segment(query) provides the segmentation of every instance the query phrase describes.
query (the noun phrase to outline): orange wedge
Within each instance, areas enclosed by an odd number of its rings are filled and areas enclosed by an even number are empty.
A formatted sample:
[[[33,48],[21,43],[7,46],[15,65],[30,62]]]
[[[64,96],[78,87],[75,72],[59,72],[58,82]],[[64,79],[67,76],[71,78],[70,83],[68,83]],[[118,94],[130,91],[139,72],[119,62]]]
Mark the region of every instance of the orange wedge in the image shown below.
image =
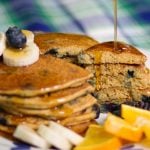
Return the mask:
[[[124,120],[116,116],[109,113],[107,118],[104,124],[104,127],[106,131],[116,136],[129,141],[136,142],[140,141],[142,137],[142,132],[141,128],[135,127],[130,124]]]
[[[143,117],[138,117],[134,124],[135,126],[140,127],[141,127],[141,128],[143,131],[146,137],[146,138],[150,140],[150,120],[147,119]]]
[[[104,128],[99,125],[91,125],[88,130],[85,137],[84,141],[75,148],[74,150],[118,150],[122,145],[121,140],[118,138],[113,136],[105,131]]]
[[[150,124],[145,124],[143,128],[144,133],[148,140],[149,139],[150,141]]]
[[[122,103],[121,110],[121,116],[127,121],[133,124],[137,119],[139,116],[142,117],[146,118],[150,120],[150,111],[145,110],[138,108],[123,104]]]

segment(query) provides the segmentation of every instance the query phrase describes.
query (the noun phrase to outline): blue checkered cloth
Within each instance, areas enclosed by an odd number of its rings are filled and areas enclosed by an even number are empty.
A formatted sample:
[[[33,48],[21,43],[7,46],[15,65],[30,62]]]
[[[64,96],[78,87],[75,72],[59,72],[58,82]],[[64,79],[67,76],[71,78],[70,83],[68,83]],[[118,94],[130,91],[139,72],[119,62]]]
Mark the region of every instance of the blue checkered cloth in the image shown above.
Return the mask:
[[[9,26],[13,26],[15,25],[24,28],[32,30],[38,30],[54,32],[77,33],[85,34],[89,35],[102,42],[103,41],[113,40],[114,35],[113,18],[113,0],[0,0],[0,27],[2,31],[6,31]],[[130,44],[137,46],[150,51],[150,0],[118,0],[118,40],[124,41]]]

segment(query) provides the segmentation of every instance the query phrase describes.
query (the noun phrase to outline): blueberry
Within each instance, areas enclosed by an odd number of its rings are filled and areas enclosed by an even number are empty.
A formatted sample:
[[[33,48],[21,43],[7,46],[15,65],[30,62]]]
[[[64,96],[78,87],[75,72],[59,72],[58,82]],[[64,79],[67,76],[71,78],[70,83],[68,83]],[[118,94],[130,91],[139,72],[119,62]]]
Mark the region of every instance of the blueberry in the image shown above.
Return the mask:
[[[142,97],[142,101],[145,102],[150,102],[150,96],[143,95]]]
[[[57,50],[59,49],[53,48],[49,50],[44,53],[44,55],[46,55],[50,54],[54,56],[57,56],[55,55],[59,52]]]
[[[0,124],[5,125],[7,124],[7,122],[5,118],[1,118],[0,116]]]
[[[7,42],[9,45],[10,46],[16,48],[23,48],[26,44],[26,40],[27,42],[26,37],[21,31],[22,30],[17,27],[10,27],[6,32]]]
[[[133,78],[134,76],[134,71],[132,71],[128,70],[127,74],[128,72],[128,78]]]
[[[9,27],[9,28],[6,32],[6,36],[11,36],[12,34],[15,35],[19,34],[21,32],[21,28],[20,30],[19,28],[15,26],[16,27]]]
[[[97,119],[99,117],[100,113],[100,106],[98,104],[94,104],[92,107],[92,109],[96,114],[95,119]]]
[[[105,104],[106,109],[111,112],[115,111],[120,109],[120,105],[119,104],[111,103],[107,103],[109,104]]]

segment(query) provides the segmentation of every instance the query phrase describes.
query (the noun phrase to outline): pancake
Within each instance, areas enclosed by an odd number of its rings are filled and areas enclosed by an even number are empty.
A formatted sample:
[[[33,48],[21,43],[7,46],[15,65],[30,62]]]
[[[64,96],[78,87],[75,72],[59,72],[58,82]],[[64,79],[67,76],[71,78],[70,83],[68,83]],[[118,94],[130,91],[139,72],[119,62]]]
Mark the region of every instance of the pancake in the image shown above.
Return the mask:
[[[142,89],[149,88],[150,86],[150,73],[149,75],[147,74],[143,75],[143,78],[129,78],[125,76],[121,75],[123,74],[118,74],[118,76],[101,75],[97,75],[97,76],[89,80],[89,84],[90,83],[97,89],[95,90],[100,90],[104,88],[120,87],[125,88]]]
[[[150,70],[143,65],[136,65],[120,64],[108,64],[104,63],[106,64],[92,65],[85,65],[84,68],[90,72],[94,74],[96,74],[96,70],[101,75],[118,76],[118,74],[122,74],[124,76],[128,78],[142,78],[146,75],[149,75],[150,77]]]
[[[78,65],[78,61],[76,56],[65,56],[67,57],[62,57],[60,58],[70,63],[73,63]]]
[[[17,141],[12,135],[12,134],[4,132],[5,131],[0,131],[0,136],[15,142]]]
[[[85,134],[89,126],[89,125],[93,124],[97,124],[98,123],[94,120],[93,120],[83,123],[71,126],[67,127],[79,134],[83,136],[85,136]]]
[[[95,89],[87,83],[85,83],[82,85],[77,87],[64,89],[59,91],[54,92],[40,96],[32,97],[21,97],[5,95],[0,95],[0,103],[15,105],[19,107],[34,109],[46,109],[55,107],[63,104],[67,102],[72,101],[72,100],[85,94],[93,91]]]
[[[11,127],[15,127],[20,124],[26,124],[31,127],[31,128],[36,129],[42,124],[47,125],[49,123],[50,119],[44,119],[40,117],[35,117],[23,115],[22,117],[20,116],[12,115],[5,112],[1,112],[0,117],[0,121],[1,125]],[[62,120],[58,120],[59,123],[66,126],[75,125],[92,120],[97,117],[98,117],[99,113],[99,107],[96,103],[95,105],[91,106],[88,108],[82,111],[78,112],[74,114],[70,117],[66,118]],[[96,106],[96,110],[95,108]]]
[[[64,126],[71,126],[79,124],[90,121],[90,120],[94,120],[96,116],[96,112],[91,110],[91,112],[85,112],[76,116],[74,116],[66,118],[65,119],[60,121],[60,125],[61,124]]]
[[[128,101],[132,100],[132,96],[129,89],[120,87],[113,87],[111,88],[105,88],[98,91],[96,91],[94,92],[94,96],[97,98],[99,103],[102,104],[107,103],[105,102],[110,103],[114,103],[112,102],[121,103],[127,101]]]
[[[14,132],[15,128],[15,127],[4,125],[0,124],[0,131],[10,134],[12,134]]]
[[[37,129],[39,125],[44,124],[42,125],[47,125],[49,122],[49,120],[38,117],[26,116],[25,115],[21,117],[19,116],[9,114],[5,112],[1,112],[0,117],[0,123],[7,126],[11,126],[14,127],[20,124],[29,124],[27,125],[34,129]]]
[[[68,126],[68,128],[79,134],[85,135],[83,134],[85,133],[89,126],[89,125],[93,122],[89,121],[87,122],[86,122],[79,124],[71,126]]]
[[[117,87],[114,87],[110,88],[102,89],[98,91],[96,91],[94,92],[94,96],[97,98],[99,103],[101,104],[105,104],[105,103],[109,104],[110,103],[121,104],[127,102],[132,102],[132,100],[134,104],[135,101],[141,101],[148,102],[150,99],[150,88],[142,89],[133,89]]]
[[[55,91],[69,87],[77,83],[81,83],[82,84],[86,80],[92,76],[90,73],[79,67],[60,59],[48,55],[46,56],[40,56],[39,60],[35,63],[31,65],[24,67],[12,67],[5,65],[1,62],[0,63],[0,94],[14,95],[27,96],[33,96],[43,94],[50,92]]]
[[[72,56],[76,56],[83,51],[92,46],[98,43],[98,42],[90,37],[89,37],[85,35],[72,34],[58,33],[40,33],[35,35],[35,42],[39,47],[42,55],[43,54],[52,54],[52,55],[57,57]]]
[[[72,115],[74,113],[79,112],[91,106],[97,102],[97,101],[94,97],[89,94],[88,95],[80,97],[76,99],[75,100],[65,104],[59,107],[58,107],[51,109],[27,109],[22,107],[18,107],[14,105],[1,103],[0,107],[5,111],[12,114],[20,116],[26,115],[37,116],[45,118],[54,119],[58,119],[68,117]]]
[[[15,130],[15,129],[16,128],[7,126],[1,125],[0,126],[0,136],[7,138],[11,140],[16,141],[16,140],[12,135]],[[91,123],[91,121],[87,121],[89,122],[80,123],[82,124],[77,124],[72,126],[68,126],[68,128],[69,128],[79,134],[80,134],[86,131],[88,127]]]
[[[7,127],[3,125],[0,125],[0,136],[1,136],[14,141],[17,141],[12,135],[15,129],[14,127],[8,127],[7,125]],[[80,123],[82,124],[77,124],[72,126],[68,126],[68,128],[74,131],[79,134],[83,134],[87,129],[92,122],[93,121],[87,121],[89,122]]]
[[[90,48],[83,52],[78,56],[78,60],[80,64],[93,64],[110,63],[115,63],[132,64],[144,64],[146,60],[146,56],[139,51],[139,50],[132,46],[122,42],[118,42],[117,44],[118,48],[116,51],[114,48],[114,42],[110,41],[111,42],[106,42],[99,44],[96,45]]]
[[[150,101],[150,86],[149,88],[143,89],[138,90],[132,89],[132,95],[135,101],[141,101],[142,100],[144,102],[149,103]]]

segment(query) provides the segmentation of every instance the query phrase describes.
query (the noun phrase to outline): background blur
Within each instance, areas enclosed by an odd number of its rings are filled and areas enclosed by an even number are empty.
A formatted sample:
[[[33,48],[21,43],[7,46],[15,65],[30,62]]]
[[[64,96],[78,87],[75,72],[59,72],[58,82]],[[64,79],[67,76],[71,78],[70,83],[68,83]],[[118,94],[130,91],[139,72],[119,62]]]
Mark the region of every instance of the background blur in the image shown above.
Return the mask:
[[[17,26],[35,31],[64,32],[68,32],[86,34],[91,36],[95,38],[100,41],[104,41],[113,40],[114,27],[113,26],[113,0],[0,0],[0,30],[5,31],[11,26]],[[138,47],[140,47],[150,51],[150,0],[118,0],[118,39],[125,41]]]

